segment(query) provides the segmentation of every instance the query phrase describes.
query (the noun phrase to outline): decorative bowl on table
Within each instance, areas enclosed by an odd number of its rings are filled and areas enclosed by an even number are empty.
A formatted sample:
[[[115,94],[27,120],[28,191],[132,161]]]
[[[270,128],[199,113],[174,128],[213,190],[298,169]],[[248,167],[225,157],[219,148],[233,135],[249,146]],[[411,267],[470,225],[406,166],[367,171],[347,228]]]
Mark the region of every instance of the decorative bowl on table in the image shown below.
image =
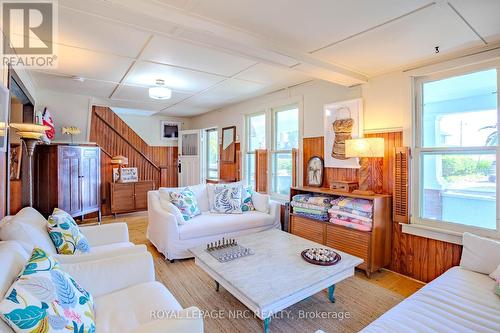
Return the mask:
[[[313,264],[327,266],[334,265],[341,260],[341,256],[336,252],[330,249],[320,248],[312,248],[302,251],[301,254],[302,258],[306,261]]]

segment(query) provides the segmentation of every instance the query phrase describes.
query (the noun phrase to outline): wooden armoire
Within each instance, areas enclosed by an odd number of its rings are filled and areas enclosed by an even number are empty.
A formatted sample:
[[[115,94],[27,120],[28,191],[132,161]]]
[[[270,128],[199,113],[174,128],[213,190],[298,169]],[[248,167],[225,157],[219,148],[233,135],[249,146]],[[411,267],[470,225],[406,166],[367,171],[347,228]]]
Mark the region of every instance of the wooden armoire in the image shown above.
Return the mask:
[[[34,207],[44,215],[49,216],[55,207],[59,208],[74,216],[81,216],[98,211],[99,221],[101,220],[101,201],[100,196],[101,186],[100,163],[100,148],[95,146],[79,146],[58,144],[36,146],[34,158]]]

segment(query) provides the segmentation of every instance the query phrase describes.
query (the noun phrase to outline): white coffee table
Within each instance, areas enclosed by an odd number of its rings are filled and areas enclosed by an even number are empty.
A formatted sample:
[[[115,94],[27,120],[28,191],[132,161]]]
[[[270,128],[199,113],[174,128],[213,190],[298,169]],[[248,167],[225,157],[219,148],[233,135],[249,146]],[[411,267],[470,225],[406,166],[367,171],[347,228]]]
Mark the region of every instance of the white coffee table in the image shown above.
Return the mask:
[[[206,251],[206,246],[199,246],[189,250],[194,254],[196,264],[212,277],[216,282],[217,291],[220,284],[228,291],[264,321],[264,332],[268,332],[271,318],[274,314],[298,302],[327,288],[329,296],[331,302],[335,302],[334,293],[336,283],[354,275],[354,268],[364,261],[360,258],[338,251],[342,258],[335,266],[321,266],[308,263],[301,258],[301,252],[307,248],[320,247],[325,248],[325,246],[279,230],[274,229],[236,238],[238,243],[253,250],[256,254],[221,263]]]

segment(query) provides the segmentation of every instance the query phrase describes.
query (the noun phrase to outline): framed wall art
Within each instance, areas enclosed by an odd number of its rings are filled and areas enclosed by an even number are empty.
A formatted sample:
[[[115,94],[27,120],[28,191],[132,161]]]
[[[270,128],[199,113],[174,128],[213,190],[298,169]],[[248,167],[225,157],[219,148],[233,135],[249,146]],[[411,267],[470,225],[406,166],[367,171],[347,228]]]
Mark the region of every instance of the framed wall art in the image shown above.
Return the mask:
[[[317,156],[313,156],[315,157],[310,158],[307,164],[306,186],[321,187],[323,182],[324,167],[324,163],[322,158]]]
[[[357,158],[345,158],[345,141],[354,138],[359,138],[363,136],[363,107],[362,98],[324,105],[324,166],[338,168],[360,168],[359,163]]]

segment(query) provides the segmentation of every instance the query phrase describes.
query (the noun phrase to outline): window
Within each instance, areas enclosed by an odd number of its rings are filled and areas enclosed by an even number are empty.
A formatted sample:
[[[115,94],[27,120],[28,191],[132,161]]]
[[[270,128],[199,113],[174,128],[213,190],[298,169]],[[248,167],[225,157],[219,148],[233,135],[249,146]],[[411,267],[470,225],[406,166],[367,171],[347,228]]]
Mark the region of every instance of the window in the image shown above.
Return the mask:
[[[207,129],[206,132],[206,179],[219,179],[218,170],[218,155],[219,151],[218,146],[218,132],[216,128],[211,129]]]
[[[417,81],[417,111],[415,155],[414,167],[418,193],[413,215],[419,223],[429,224],[463,232],[471,227],[487,232],[497,229],[497,204],[496,200],[497,184],[498,133],[497,129],[498,109],[498,95],[497,91],[498,73],[496,69],[488,69],[456,76],[443,78],[431,77]]]
[[[266,113],[259,113],[259,114],[251,115],[247,117],[247,137],[246,162],[245,169],[246,173],[245,177],[248,185],[255,185],[255,149],[266,149]]]
[[[292,149],[299,147],[299,110],[296,104],[290,106],[272,109],[273,119],[273,139],[271,155],[271,182],[270,193],[276,196],[284,197],[288,195],[292,184]]]

